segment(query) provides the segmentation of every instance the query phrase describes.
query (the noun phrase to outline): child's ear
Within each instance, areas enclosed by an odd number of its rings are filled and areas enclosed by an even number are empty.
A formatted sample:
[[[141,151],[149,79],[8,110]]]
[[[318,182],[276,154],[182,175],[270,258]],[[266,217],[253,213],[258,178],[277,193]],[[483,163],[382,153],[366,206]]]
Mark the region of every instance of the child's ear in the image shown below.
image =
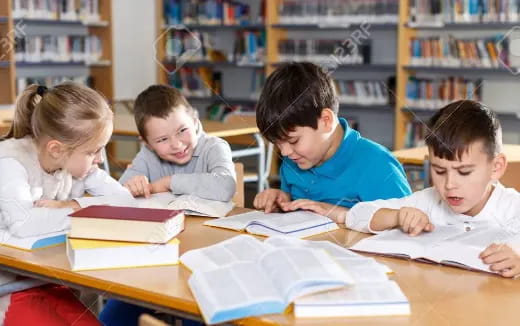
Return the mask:
[[[504,174],[506,170],[507,166],[507,160],[506,156],[502,153],[500,153],[494,157],[492,164],[492,179],[497,180],[499,180]]]
[[[330,132],[333,130],[335,118],[335,114],[330,108],[326,108],[322,110],[320,118],[320,121],[319,121],[322,126],[324,131],[326,132]]]
[[[60,141],[56,140],[52,140],[48,141],[45,148],[47,152],[51,157],[52,158],[57,160],[63,157],[64,153],[66,153],[66,149],[64,145]]]

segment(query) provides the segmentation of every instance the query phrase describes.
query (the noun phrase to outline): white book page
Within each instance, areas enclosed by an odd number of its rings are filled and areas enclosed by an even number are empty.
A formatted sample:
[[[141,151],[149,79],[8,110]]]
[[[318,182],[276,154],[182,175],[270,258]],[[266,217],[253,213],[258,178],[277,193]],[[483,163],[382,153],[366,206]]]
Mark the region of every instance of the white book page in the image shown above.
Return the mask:
[[[263,253],[270,249],[271,247],[252,236],[246,235],[240,235],[205,248],[191,250],[185,253],[180,257],[180,261],[188,268],[192,271],[207,271],[221,267],[239,261],[254,261],[259,259]]]
[[[245,229],[248,225],[258,217],[259,213],[260,212],[255,211],[246,213],[235,215],[228,217],[212,220],[204,222],[204,225],[208,226],[212,226],[219,227],[236,230],[240,231]],[[260,213],[264,215],[266,214]]]
[[[302,247],[314,249],[319,249],[324,250],[330,255],[335,258],[356,257],[362,257],[361,255],[339,245],[329,241],[317,241],[305,240],[291,237],[283,236],[276,236],[266,239],[264,242],[274,247],[280,248],[287,247]]]
[[[246,228],[247,232],[254,234],[266,236],[284,235],[288,235],[300,238],[338,229],[338,226],[331,220],[327,217],[319,215],[306,211],[295,211],[297,212],[283,213],[274,213],[266,214],[262,212],[256,212],[256,217]]]
[[[436,226],[433,232],[424,232],[417,236],[413,237],[399,229],[395,229],[382,232],[376,235],[363,239],[349,249],[384,254],[389,254],[406,255],[413,259],[418,258],[430,258],[427,254],[427,248],[453,237],[463,232],[458,227],[444,226]]]
[[[281,312],[287,304],[283,300],[280,293],[266,276],[264,271],[254,262],[239,262],[213,270],[193,273],[188,282],[191,289],[202,312],[206,322],[210,322],[218,311],[237,309],[260,303],[264,304],[256,307],[255,311],[250,312],[248,315],[259,315],[263,314]],[[278,311],[271,311],[263,310],[262,306],[267,307],[268,302],[275,303],[279,306]]]
[[[172,200],[168,205],[168,209],[186,210],[187,214],[214,217],[224,217],[231,211],[234,206],[233,202],[224,202],[204,199],[196,196],[190,195],[181,195]]]
[[[433,246],[427,253],[438,261],[445,263],[459,263],[471,268],[490,272],[489,265],[484,264],[479,257],[480,253],[486,248],[493,243],[504,243],[511,235],[505,231],[500,229],[490,229],[488,230],[475,230],[463,233],[446,241]]]
[[[402,292],[397,284],[393,281],[386,281],[382,282],[360,283],[337,290],[325,292],[303,297],[295,301],[295,305],[351,305],[360,304],[409,303],[406,297]]]
[[[153,194],[148,198],[141,197],[136,199],[138,207],[145,208],[154,208],[178,210],[185,210],[187,215],[194,215],[216,217],[225,217],[234,206],[233,202],[223,202],[204,199],[193,195],[186,195],[176,196],[169,192],[159,193]]]
[[[377,262],[373,258],[359,257],[351,257],[349,258],[341,258],[336,260],[352,277],[356,284],[360,283],[375,282],[382,282],[388,280],[387,274],[389,269],[384,265]]]
[[[351,276],[330,256],[324,251],[308,249],[309,248],[282,248],[270,251],[264,254],[260,259],[260,264],[277,289],[283,294],[287,302],[291,302],[297,297],[310,293],[322,290],[326,290],[340,286],[353,283]]]

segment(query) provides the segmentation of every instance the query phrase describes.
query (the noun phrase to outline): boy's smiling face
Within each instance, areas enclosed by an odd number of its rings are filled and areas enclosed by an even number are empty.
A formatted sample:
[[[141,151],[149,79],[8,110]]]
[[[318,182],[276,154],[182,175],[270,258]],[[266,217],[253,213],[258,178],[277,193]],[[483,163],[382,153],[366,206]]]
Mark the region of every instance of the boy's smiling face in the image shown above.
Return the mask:
[[[331,157],[337,149],[340,144],[334,144],[333,138],[336,126],[341,129],[333,112],[329,109],[324,109],[321,116],[318,120],[316,129],[306,126],[297,126],[287,134],[287,139],[281,140],[275,143],[279,148],[282,155],[287,157],[297,164],[300,169],[306,170],[321,164]]]
[[[165,118],[150,117],[145,124],[147,146],[153,150],[161,159],[180,165],[187,164],[191,159],[197,144],[196,128],[197,124],[197,119],[188,113],[186,108],[182,107],[177,107]]]
[[[503,154],[499,154],[492,158],[484,151],[483,141],[475,141],[469,145],[467,149],[459,160],[452,161],[434,156],[431,147],[429,150],[429,154],[431,165],[431,171],[432,183],[442,198],[450,207],[455,213],[473,216],[477,215],[484,207],[491,193],[493,182],[498,180],[503,175],[506,165],[506,159]]]

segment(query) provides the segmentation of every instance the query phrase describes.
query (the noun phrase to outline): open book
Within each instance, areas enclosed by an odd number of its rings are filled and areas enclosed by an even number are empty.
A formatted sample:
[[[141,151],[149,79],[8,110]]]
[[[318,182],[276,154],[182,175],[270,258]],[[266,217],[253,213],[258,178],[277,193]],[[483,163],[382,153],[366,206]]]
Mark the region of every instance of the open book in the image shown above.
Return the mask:
[[[304,295],[343,287],[348,284],[353,284],[353,279],[326,251],[300,247],[273,247],[249,235],[240,235],[212,246],[187,252],[180,257],[181,262],[194,272],[189,280],[190,288],[197,301],[206,323],[211,324],[257,315],[283,312],[288,305],[297,298]]]
[[[146,198],[142,197],[134,199],[124,196],[104,196],[89,198],[90,205],[106,205],[130,207],[179,210],[183,210],[186,215],[194,215],[212,217],[224,217],[231,211],[234,206],[233,202],[223,202],[204,199],[193,195],[182,195],[178,196],[168,192],[152,194],[150,198]]]
[[[184,210],[186,215],[194,215],[212,217],[225,217],[234,207],[234,202],[224,202],[204,199],[193,195],[182,195],[178,196],[167,192],[165,193],[161,193],[153,194],[149,199],[141,198],[137,199],[139,207],[146,208],[164,208],[176,210]]]
[[[14,236],[5,230],[0,230],[0,245],[12,247],[18,249],[29,250],[33,250],[40,249],[60,244],[65,243],[66,239],[66,231],[55,232],[31,237],[27,237],[21,238]]]
[[[504,231],[499,229],[487,229],[467,231],[455,226],[436,226],[435,230],[431,232],[422,233],[418,236],[412,237],[398,229],[389,230],[362,240],[349,249],[367,252],[397,256],[414,259],[427,261],[469,269],[491,272],[488,265],[484,264],[478,255],[490,244],[507,240],[511,235]]]
[[[324,250],[336,260],[353,278],[354,284],[343,288],[309,295],[296,299],[294,303],[294,313],[296,317],[335,317],[358,316],[404,315],[410,314],[409,302],[396,283],[388,279],[388,274],[392,272],[386,265],[377,262],[372,258],[362,256],[330,241],[313,241],[284,237],[271,237],[263,242],[276,247],[304,247]]]
[[[302,238],[339,229],[336,223],[329,218],[306,211],[298,211],[287,213],[273,213],[267,214],[257,211],[234,215],[230,217],[204,222],[204,225],[225,228],[240,231],[245,231],[252,234],[266,236],[285,235],[298,238]]]

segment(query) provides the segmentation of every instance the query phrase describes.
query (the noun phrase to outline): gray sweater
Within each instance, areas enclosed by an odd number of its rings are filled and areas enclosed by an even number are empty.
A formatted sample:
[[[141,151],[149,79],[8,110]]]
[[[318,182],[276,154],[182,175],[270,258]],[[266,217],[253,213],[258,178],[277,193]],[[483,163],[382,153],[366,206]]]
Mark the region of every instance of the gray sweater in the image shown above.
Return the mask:
[[[122,185],[131,178],[138,175],[143,175],[147,177],[150,182],[154,182],[163,177],[172,176],[170,186],[171,192],[176,195],[187,194],[195,195],[202,198],[221,201],[228,201],[232,199],[236,189],[236,176],[230,148],[229,144],[225,140],[212,136],[208,135],[202,131],[198,136],[198,142],[196,146],[191,160],[186,165],[180,165],[160,159],[152,150],[143,145],[140,151],[134,159],[130,167],[124,172],[119,181]]]

